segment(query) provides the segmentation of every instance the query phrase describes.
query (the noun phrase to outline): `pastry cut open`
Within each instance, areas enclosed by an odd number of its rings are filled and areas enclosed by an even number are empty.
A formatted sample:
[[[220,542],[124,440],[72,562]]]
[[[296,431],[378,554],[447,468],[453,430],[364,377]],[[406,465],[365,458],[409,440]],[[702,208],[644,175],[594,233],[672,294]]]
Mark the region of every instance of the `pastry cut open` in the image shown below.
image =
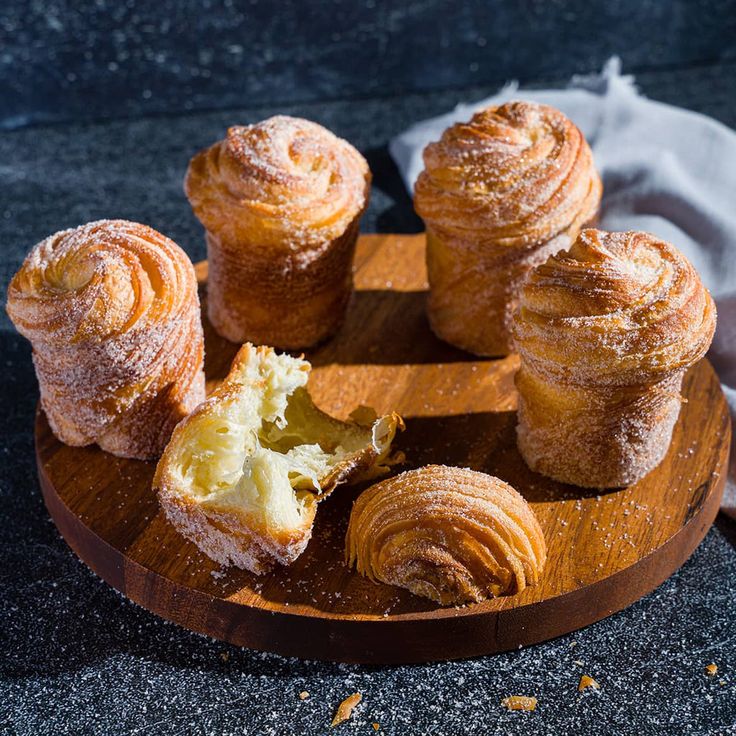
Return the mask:
[[[383,473],[396,458],[388,458],[396,429],[404,427],[400,416],[393,414],[365,421],[342,422],[317,409],[306,387],[311,366],[306,360],[276,353],[272,348],[245,344],[239,351],[224,382],[176,428],[155,472],[154,485],[164,512],[177,529],[216,562],[262,573],[277,563],[290,564],[304,551],[310,537],[318,503],[339,484],[371,478]]]

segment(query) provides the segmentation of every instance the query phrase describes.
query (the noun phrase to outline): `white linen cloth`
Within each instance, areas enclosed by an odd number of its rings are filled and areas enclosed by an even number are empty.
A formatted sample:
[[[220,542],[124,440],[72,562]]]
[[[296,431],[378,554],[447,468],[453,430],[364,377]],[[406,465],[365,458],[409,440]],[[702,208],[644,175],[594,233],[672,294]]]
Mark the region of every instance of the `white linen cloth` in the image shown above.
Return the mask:
[[[422,166],[422,151],[427,143],[439,139],[444,129],[456,121],[468,120],[476,110],[513,99],[523,99],[551,105],[565,113],[582,131],[589,143],[604,184],[600,228],[608,230],[646,230],[676,245],[696,267],[716,301],[718,313],[716,336],[709,357],[719,374],[734,419],[736,415],[736,132],[706,116],[644,98],[638,91],[631,76],[622,76],[620,59],[611,58],[600,74],[573,77],[566,90],[521,90],[512,82],[491,97],[472,104],[461,104],[447,114],[415,124],[390,142],[390,151],[410,192]],[[722,508],[736,518],[736,447],[732,446],[731,470]]]

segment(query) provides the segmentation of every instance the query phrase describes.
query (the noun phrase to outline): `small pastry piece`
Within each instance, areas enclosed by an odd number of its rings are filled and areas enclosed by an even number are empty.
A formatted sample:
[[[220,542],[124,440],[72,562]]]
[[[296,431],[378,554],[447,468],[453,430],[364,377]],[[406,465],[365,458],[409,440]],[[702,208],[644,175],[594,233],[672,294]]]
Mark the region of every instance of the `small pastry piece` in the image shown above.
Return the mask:
[[[254,125],[230,127],[226,138],[196,155],[189,164],[184,187],[194,212],[206,229],[209,267],[208,286],[208,315],[217,333],[238,344],[247,341],[289,349],[308,347],[333,334],[341,324],[352,289],[352,265],[360,218],[369,200],[370,171],[364,158],[349,144],[315,123],[286,116],[276,116]]]
[[[340,703],[330,726],[334,727],[350,719],[355,708],[361,701],[362,697],[361,693],[357,692],[346,698]]]
[[[597,215],[602,189],[589,147],[579,129],[559,111],[547,106],[525,102],[511,102],[478,112],[468,123],[457,123],[445,131],[440,140],[427,146],[424,152],[425,168],[415,184],[415,206],[427,229],[427,261],[430,289],[428,312],[433,331],[445,341],[479,355],[505,355],[511,350],[509,326],[520,286],[529,270],[557,251],[568,247],[584,224],[592,224]]]
[[[530,506],[512,487],[495,477],[467,469],[433,465],[405,472],[376,484],[362,493],[353,506],[346,538],[346,559],[371,580],[399,586],[444,605],[456,605],[519,592],[538,581],[546,559],[546,547],[542,531]]]
[[[691,264],[675,247],[643,232],[610,233],[592,229],[583,231],[568,252],[559,253],[533,271],[523,289],[514,329],[521,365],[515,381],[519,394],[518,448],[530,468],[556,480],[584,487],[616,487],[634,483],[659,464],[667,451],[682,401],[680,390],[684,371],[704,356],[713,338],[716,316],[714,303]]]
[[[511,711],[535,711],[537,706],[538,702],[536,697],[513,695],[502,699],[501,704],[502,706]]]
[[[596,690],[600,690],[600,684],[593,678],[585,674],[581,676],[578,686],[578,691],[582,692],[590,688]]]
[[[290,564],[303,552],[309,540],[318,502],[328,495],[338,484],[372,477],[386,471],[393,434],[404,424],[395,413],[364,425],[336,420],[317,409],[305,387],[311,365],[305,360],[277,354],[271,348],[245,345],[240,349],[224,382],[193,413],[178,425],[158,465],[154,481],[162,508],[175,527],[211,558],[222,565],[233,565],[261,574],[277,563]]]
[[[203,339],[195,273],[189,258],[174,242],[146,225],[120,220],[104,220],[56,233],[35,246],[9,285],[7,311],[17,330],[31,341],[43,409],[56,438],[71,446],[97,444],[104,450],[122,457],[149,459],[159,456],[169,439],[174,426],[204,398]]]

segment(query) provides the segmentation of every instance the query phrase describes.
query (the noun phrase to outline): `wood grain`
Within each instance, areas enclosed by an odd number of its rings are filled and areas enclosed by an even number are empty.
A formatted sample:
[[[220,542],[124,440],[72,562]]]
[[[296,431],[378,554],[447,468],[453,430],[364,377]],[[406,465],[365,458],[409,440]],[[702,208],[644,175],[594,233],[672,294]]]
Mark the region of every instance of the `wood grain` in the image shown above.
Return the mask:
[[[40,480],[48,510],[70,546],[96,573],[135,602],[190,629],[240,645],[300,657],[371,663],[419,662],[492,653],[542,641],[589,624],[627,606],[660,584],[687,559],[709,528],[717,512],[725,480],[731,429],[725,401],[712,367],[704,360],[687,373],[684,385],[685,402],[666,460],[636,486],[599,494],[553,482],[529,471],[517,453],[514,434],[516,398],[513,381],[518,359],[481,360],[441,343],[430,332],[424,310],[426,283],[422,236],[362,236],[356,256],[356,292],[340,335],[307,355],[314,366],[309,388],[322,408],[344,419],[359,403],[372,405],[379,413],[397,409],[407,420],[407,430],[397,441],[408,457],[404,469],[433,462],[470,467],[497,475],[517,488],[531,502],[545,533],[550,553],[542,583],[517,595],[462,608],[444,608],[393,587],[370,583],[343,565],[343,543],[350,507],[360,488],[341,488],[320,506],[313,541],[293,566],[259,577],[235,569],[222,571],[167,523],[150,488],[154,464],[111,457],[95,447],[70,448],[55,440],[41,410],[36,418],[36,448]],[[237,347],[219,338],[205,322],[207,376],[210,387],[224,376]],[[206,264],[199,264],[200,280],[206,280]]]

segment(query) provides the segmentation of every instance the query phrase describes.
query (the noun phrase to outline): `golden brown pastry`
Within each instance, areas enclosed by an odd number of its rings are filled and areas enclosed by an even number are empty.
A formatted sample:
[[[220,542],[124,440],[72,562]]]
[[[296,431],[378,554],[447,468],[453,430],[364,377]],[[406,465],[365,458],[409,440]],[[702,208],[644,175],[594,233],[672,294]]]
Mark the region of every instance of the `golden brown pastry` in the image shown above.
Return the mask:
[[[680,390],[684,371],[704,356],[712,340],[716,318],[714,303],[691,264],[674,246],[643,232],[612,233],[591,229],[583,231],[568,252],[558,254],[532,272],[522,292],[514,329],[522,364],[515,380],[519,394],[518,447],[529,467],[554,479],[584,487],[615,487],[634,483],[659,464],[666,454],[682,400]]]
[[[360,218],[369,200],[370,172],[365,159],[349,144],[315,123],[286,116],[276,116],[254,125],[230,127],[226,138],[193,157],[185,178],[185,190],[194,211],[206,229],[209,266],[208,289],[208,315],[217,333],[236,343],[247,341],[290,349],[308,347],[333,334],[341,324],[352,289],[352,265]]]
[[[546,547],[543,534],[534,513],[522,496],[503,481],[483,473],[461,468],[433,465],[405,472],[374,485],[360,495],[353,507],[346,539],[346,556],[349,564],[372,580],[402,587],[444,605],[478,602],[489,597],[516,593],[537,582],[546,561]]]
[[[428,312],[433,331],[447,342],[479,355],[505,355],[511,350],[509,327],[519,288],[529,270],[557,251],[568,247],[583,225],[596,219],[602,190],[589,147],[579,129],[559,111],[547,106],[525,102],[511,102],[479,112],[467,123],[458,123],[447,129],[439,141],[428,145],[424,152],[425,168],[415,184],[415,206],[427,229],[427,261],[430,289]]]
[[[195,273],[189,258],[174,242],[147,226],[121,220],[104,220],[56,233],[35,246],[9,285],[7,311],[17,330],[31,341],[43,408],[56,438],[71,446],[95,444],[118,456],[147,459],[159,456],[177,422],[204,398],[203,339]]]
[[[275,353],[272,348],[244,345],[239,351],[225,380],[202,405],[178,425],[158,465],[153,483],[165,513],[178,530],[211,558],[222,565],[230,564],[261,574],[277,563],[290,564],[303,552],[309,540],[318,502],[328,495],[339,483],[353,482],[383,473],[392,460],[387,457],[397,428],[404,426],[396,413],[364,424],[338,421],[317,409],[306,388],[310,366],[305,360]]]

